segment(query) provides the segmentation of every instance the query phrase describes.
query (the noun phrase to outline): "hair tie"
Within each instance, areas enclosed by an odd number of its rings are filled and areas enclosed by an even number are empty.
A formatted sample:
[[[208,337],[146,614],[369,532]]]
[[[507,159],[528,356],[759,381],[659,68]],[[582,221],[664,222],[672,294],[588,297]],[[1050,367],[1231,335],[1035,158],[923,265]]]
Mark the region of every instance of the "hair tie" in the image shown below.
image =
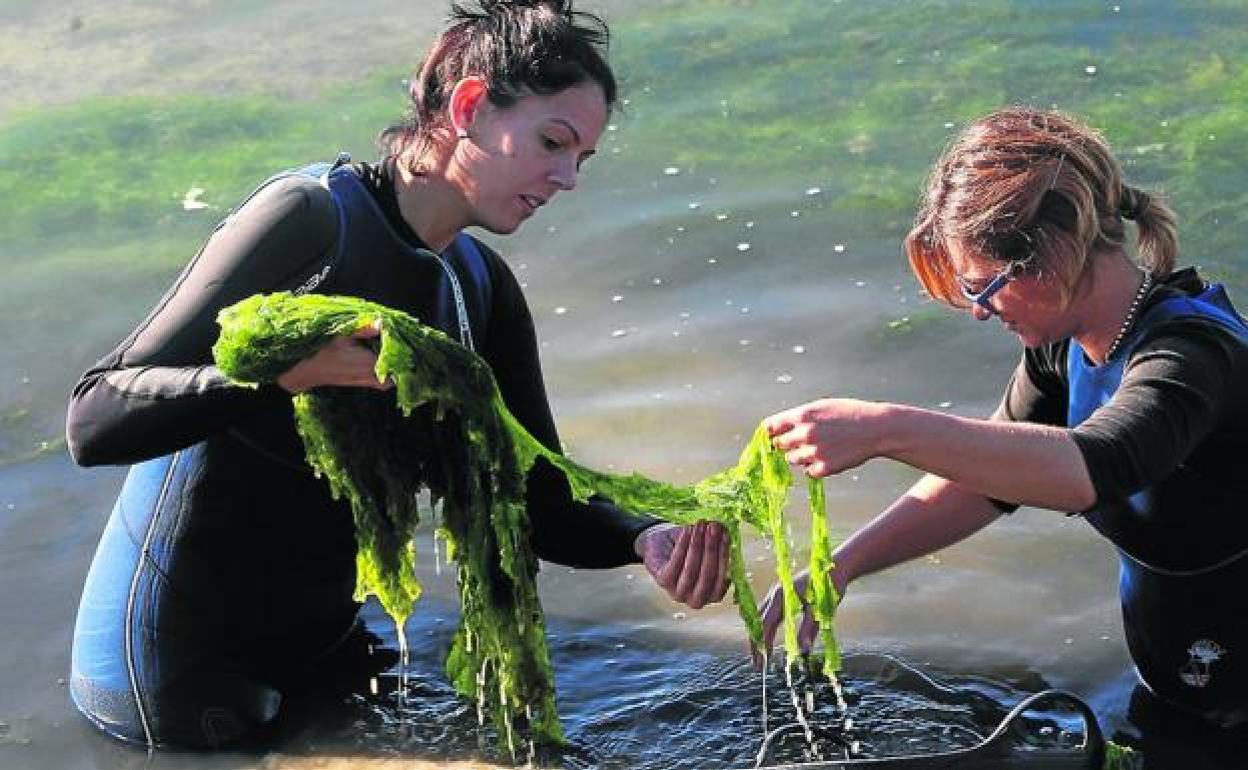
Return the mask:
[[[1119,214],[1125,219],[1130,220],[1137,220],[1143,212],[1146,201],[1146,194],[1141,191],[1127,185],[1123,185],[1120,196]]]

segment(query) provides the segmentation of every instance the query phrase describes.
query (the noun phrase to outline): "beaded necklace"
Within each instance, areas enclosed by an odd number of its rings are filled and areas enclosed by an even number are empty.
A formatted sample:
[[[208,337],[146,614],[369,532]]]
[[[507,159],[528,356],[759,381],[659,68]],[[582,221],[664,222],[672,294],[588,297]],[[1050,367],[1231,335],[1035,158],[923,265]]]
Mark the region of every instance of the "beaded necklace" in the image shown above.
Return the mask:
[[[1135,321],[1139,310],[1145,297],[1152,286],[1153,280],[1152,275],[1146,272],[1143,279],[1123,320],[1119,330],[1112,342],[1105,356],[1106,361],[1113,358]]]

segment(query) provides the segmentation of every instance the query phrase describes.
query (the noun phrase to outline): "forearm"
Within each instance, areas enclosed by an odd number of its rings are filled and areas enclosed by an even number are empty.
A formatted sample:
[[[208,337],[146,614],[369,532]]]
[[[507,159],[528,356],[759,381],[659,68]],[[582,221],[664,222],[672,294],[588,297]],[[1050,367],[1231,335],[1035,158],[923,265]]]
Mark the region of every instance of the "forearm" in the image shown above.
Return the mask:
[[[149,366],[112,370],[94,370],[85,375],[72,395],[66,422],[67,443],[75,461],[83,465],[128,464],[175,451],[251,418],[262,410],[276,408],[289,397],[273,386],[253,389],[231,384],[214,366],[164,367]]]
[[[878,453],[957,483],[988,497],[1019,504],[1065,511],[1084,511],[1095,503],[1095,493],[1083,455],[1067,429],[1029,423],[1003,422],[965,418],[907,406],[889,404],[881,406],[879,433],[882,446]]]
[[[993,503],[983,496],[941,478],[929,475],[922,479],[885,511],[845,540],[837,549],[833,557],[835,568],[834,580],[840,589],[857,578],[933,553],[963,540],[998,518],[1002,514]]]

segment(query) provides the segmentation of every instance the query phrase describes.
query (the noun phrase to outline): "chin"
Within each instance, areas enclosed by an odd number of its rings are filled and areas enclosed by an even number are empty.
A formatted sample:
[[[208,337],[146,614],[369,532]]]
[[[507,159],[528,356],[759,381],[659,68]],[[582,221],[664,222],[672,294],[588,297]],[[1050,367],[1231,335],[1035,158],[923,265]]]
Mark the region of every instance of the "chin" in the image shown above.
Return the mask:
[[[502,222],[493,221],[489,222],[478,222],[476,225],[493,234],[504,236],[513,234],[518,231],[523,223],[522,221]]]

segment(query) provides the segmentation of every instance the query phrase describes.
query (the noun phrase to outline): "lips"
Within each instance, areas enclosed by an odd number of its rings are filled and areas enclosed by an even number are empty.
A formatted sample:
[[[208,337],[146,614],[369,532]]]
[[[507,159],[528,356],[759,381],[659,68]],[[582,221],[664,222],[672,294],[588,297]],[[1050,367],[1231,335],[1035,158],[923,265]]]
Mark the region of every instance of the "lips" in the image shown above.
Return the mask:
[[[526,194],[519,195],[519,197],[524,206],[528,209],[528,213],[532,214],[539,208],[546,203],[546,200],[538,196]]]

